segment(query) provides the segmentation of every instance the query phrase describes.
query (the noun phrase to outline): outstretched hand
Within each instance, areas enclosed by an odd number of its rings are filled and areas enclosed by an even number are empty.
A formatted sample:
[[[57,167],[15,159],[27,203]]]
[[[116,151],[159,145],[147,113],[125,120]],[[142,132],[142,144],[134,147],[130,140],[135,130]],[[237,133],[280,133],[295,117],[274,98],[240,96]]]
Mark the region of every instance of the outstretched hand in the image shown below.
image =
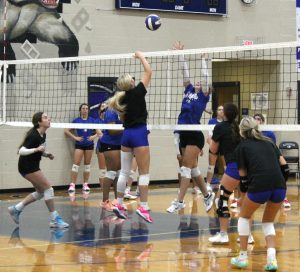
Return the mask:
[[[144,54],[140,51],[136,51],[134,54],[134,57],[140,59],[141,59],[145,58]]]
[[[172,49],[175,50],[183,50],[184,48],[184,43],[183,45],[180,41],[176,41],[174,44]]]

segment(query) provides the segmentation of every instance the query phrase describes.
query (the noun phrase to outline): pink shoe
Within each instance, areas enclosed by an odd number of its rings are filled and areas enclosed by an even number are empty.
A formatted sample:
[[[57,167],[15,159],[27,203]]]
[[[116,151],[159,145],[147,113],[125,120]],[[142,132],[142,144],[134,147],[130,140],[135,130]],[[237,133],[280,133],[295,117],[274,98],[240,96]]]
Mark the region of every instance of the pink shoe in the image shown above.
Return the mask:
[[[136,213],[140,216],[146,221],[149,223],[153,223],[153,219],[151,217],[149,211],[144,209],[143,207],[139,207],[136,211]]]
[[[127,215],[123,205],[122,205],[118,203],[117,205],[113,207],[113,211],[116,215],[119,218],[123,219],[127,219]]]
[[[75,192],[75,184],[74,183],[70,183],[68,190],[69,193],[71,193]]]
[[[89,192],[90,190],[90,189],[88,185],[88,183],[83,183],[82,190],[85,192]]]
[[[100,203],[100,206],[107,211],[111,212],[113,211],[113,207],[114,207],[111,201],[110,200],[106,200],[106,201]]]

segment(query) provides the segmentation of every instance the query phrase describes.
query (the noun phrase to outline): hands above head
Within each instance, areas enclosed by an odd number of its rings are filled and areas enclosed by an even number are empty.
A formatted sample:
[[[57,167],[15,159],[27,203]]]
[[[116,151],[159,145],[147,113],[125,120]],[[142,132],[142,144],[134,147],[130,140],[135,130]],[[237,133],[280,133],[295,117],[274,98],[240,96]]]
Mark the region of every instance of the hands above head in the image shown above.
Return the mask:
[[[140,51],[136,51],[134,54],[134,57],[140,59],[141,59],[145,58],[144,54]]]
[[[183,50],[184,48],[184,43],[183,45],[180,41],[176,41],[173,45],[173,48],[171,49],[176,50]]]

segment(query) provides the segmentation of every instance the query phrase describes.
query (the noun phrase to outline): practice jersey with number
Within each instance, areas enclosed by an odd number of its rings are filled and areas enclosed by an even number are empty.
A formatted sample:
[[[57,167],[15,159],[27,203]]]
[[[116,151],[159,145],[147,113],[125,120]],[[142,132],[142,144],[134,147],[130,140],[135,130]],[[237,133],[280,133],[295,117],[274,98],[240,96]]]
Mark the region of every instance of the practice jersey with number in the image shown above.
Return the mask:
[[[125,92],[125,95],[121,103],[124,105],[126,105],[123,125],[125,128],[129,128],[134,127],[140,125],[147,124],[147,120],[148,114],[146,106],[146,102],[145,98],[147,91],[143,83],[139,82],[137,86],[130,90]]]
[[[194,86],[191,84],[185,87],[184,96],[181,107],[181,111],[178,118],[178,124],[200,124],[200,120],[208,102],[209,102],[210,97],[208,94],[206,97],[202,91],[196,92]]]
[[[286,189],[286,183],[281,171],[280,165],[279,161],[280,153],[277,147],[272,143],[268,141],[259,140],[255,139],[246,139],[240,143],[235,151],[238,165],[239,169],[242,168],[246,169],[249,182],[248,192],[261,192],[268,191],[280,188]]]
[[[102,143],[114,145],[121,145],[122,135],[123,134],[121,130],[120,133],[116,135],[114,135],[110,134],[110,130],[104,130],[103,135],[100,140],[100,143]],[[107,124],[122,124],[121,120],[120,120],[119,116],[116,112],[111,109],[107,109],[104,115],[104,123]]]
[[[39,165],[43,152],[36,152],[34,153],[29,155],[23,156],[19,155],[18,168],[20,173],[31,173],[38,170],[39,169]],[[24,142],[22,146],[23,146],[28,149],[36,148],[40,146],[40,145],[44,145],[46,140],[46,134],[40,135],[40,134],[37,129],[32,129],[26,137]]]
[[[82,137],[83,139],[83,141],[76,141],[75,144],[81,146],[88,146],[93,145],[93,141],[89,141],[88,138],[96,133],[94,131],[93,129],[77,129],[75,130],[78,137]],[[80,118],[82,117],[76,117],[72,122],[72,123],[85,124],[91,124],[95,123],[95,119],[91,117],[89,117],[86,119]]]
[[[219,143],[219,152],[224,156],[226,163],[227,164],[231,162],[236,162],[236,159],[234,155],[234,151],[240,141],[240,136],[238,135],[233,135],[232,126],[231,128],[231,123],[227,121],[223,121],[215,126],[213,131],[212,140]]]

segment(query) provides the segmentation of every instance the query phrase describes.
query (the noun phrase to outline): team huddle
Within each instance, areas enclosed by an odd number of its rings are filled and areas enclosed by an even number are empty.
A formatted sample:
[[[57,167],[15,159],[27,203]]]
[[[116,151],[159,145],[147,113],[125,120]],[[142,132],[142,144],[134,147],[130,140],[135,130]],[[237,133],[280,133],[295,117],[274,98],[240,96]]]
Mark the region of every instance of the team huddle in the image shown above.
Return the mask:
[[[230,217],[229,198],[233,191],[240,191],[240,197],[238,201],[240,207],[238,229],[240,244],[239,256],[232,258],[231,263],[234,267],[243,268],[248,267],[247,245],[251,238],[251,218],[260,205],[266,203],[262,221],[262,227],[267,246],[267,258],[266,271],[273,271],[277,269],[274,220],[286,196],[286,183],[289,173],[289,168],[274,141],[273,134],[259,130],[258,114],[253,117],[244,117],[238,125],[237,120],[240,110],[231,102],[218,107],[218,116],[209,123],[215,125],[207,140],[209,147],[209,165],[205,182],[198,167],[198,159],[203,153],[205,139],[202,131],[175,131],[174,134],[178,160],[180,168],[179,173],[180,188],[177,197],[166,210],[170,213],[177,212],[185,207],[184,198],[191,181],[197,189],[201,191],[206,212],[210,211],[214,205],[220,224],[220,232],[208,239],[213,244],[229,244],[227,231]],[[140,200],[136,213],[148,223],[154,223],[148,202],[150,155],[148,138],[146,96],[152,73],[151,67],[143,53],[136,51],[134,57],[139,59],[144,69],[141,81],[136,84],[135,79],[129,74],[121,75],[117,81],[118,91],[104,104],[99,107],[99,123],[110,124],[122,124],[125,130],[103,130],[77,129],[75,135],[71,129],[65,129],[65,134],[75,140],[75,148],[69,192],[74,192],[80,163],[84,156],[84,174],[83,191],[89,191],[88,181],[90,173],[90,165],[95,139],[99,138],[96,148],[99,160],[99,166],[101,174],[100,181],[103,192],[101,207],[114,213],[118,218],[127,219],[126,205],[122,201],[130,196],[128,189],[133,169],[137,167],[139,172],[138,189]],[[28,131],[19,149],[19,162],[18,167],[20,174],[34,186],[35,191],[19,203],[8,208],[13,219],[18,225],[20,215],[25,206],[37,200],[44,199],[50,214],[50,228],[68,228],[69,226],[59,215],[54,206],[54,192],[49,181],[38,167],[42,156],[52,160],[55,156],[45,151],[46,131],[50,126],[50,119],[45,112],[34,113],[32,121],[34,127]],[[178,125],[198,125],[210,99],[211,88],[208,82],[207,64],[203,58],[200,80],[193,84],[190,80],[188,66],[183,55],[179,55],[179,62],[183,75],[184,95],[178,120]],[[218,157],[223,160],[224,170],[218,192],[214,193],[210,185]],[[82,104],[79,110],[81,115],[73,123],[94,123],[88,115],[89,109],[88,104]],[[115,200],[109,200],[109,193],[112,185],[114,186]],[[177,41],[174,45],[174,50],[183,50],[183,45]]]

